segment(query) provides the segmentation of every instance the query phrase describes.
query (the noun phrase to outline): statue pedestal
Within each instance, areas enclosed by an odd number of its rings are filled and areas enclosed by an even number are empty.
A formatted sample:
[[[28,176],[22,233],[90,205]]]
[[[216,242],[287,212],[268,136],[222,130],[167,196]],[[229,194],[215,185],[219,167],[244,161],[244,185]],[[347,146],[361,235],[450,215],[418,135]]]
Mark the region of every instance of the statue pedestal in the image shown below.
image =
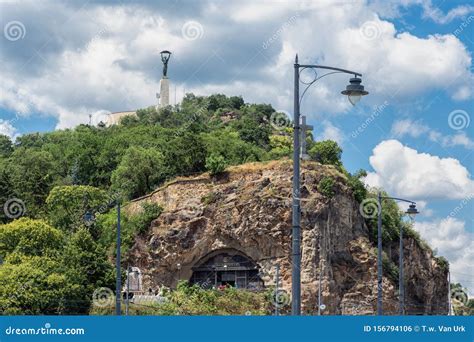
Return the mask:
[[[169,105],[169,97],[170,93],[169,86],[169,79],[167,78],[162,78],[160,81],[160,96],[159,107],[164,107]]]

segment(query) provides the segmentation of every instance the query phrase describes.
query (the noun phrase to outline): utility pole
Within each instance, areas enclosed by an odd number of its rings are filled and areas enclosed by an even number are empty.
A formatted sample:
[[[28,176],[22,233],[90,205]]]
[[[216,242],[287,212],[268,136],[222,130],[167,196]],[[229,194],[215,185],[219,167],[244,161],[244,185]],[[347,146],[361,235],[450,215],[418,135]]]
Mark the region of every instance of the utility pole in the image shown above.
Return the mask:
[[[378,193],[378,219],[377,242],[378,240],[377,249],[377,277],[378,275],[377,284],[377,315],[383,315],[382,304],[382,274],[383,270],[382,265],[382,195],[380,190]]]
[[[120,201],[117,200],[117,230],[116,245],[117,243],[116,250],[116,306],[116,315],[119,316],[121,315],[121,233],[120,210]]]
[[[296,55],[294,67],[294,117],[293,121],[294,125],[293,140],[293,181],[292,216],[292,315],[301,315],[301,245],[300,206],[300,121],[300,107],[299,84],[299,70],[298,55]]]
[[[127,265],[127,277],[126,294],[126,313],[127,317],[129,313],[129,296],[130,278],[130,267],[131,266]]]
[[[322,271],[321,259],[320,258],[319,267],[319,278],[318,295],[318,315],[321,315],[321,293],[322,279],[321,275]]]
[[[450,272],[448,269],[448,315],[452,315],[452,311],[451,296],[451,289]]]
[[[399,307],[399,313],[400,315],[404,315],[404,282],[403,267],[404,269],[403,260],[403,252],[404,254],[403,247],[403,224],[401,224],[400,229],[400,234],[399,255],[399,302],[400,300]]]
[[[279,297],[278,296],[279,286],[279,265],[277,262],[276,266],[275,281],[275,298]],[[279,314],[279,306],[276,300],[275,301],[275,316],[278,316]]]

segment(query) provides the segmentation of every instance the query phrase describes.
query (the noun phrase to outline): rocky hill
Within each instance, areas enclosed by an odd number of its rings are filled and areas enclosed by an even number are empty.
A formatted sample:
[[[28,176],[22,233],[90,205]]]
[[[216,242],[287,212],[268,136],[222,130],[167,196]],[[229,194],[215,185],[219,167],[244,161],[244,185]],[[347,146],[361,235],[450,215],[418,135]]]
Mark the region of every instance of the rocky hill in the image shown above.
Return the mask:
[[[144,202],[159,203],[163,208],[162,214],[152,222],[148,232],[137,237],[128,257],[131,265],[138,266],[143,274],[144,287],[152,289],[163,284],[174,288],[179,279],[191,279],[194,266],[212,251],[223,249],[234,249],[249,257],[258,267],[260,277],[267,288],[275,284],[275,265],[279,263],[281,277],[280,284],[287,292],[291,293],[291,189],[292,167],[289,159],[264,163],[253,163],[233,167],[219,177],[210,177],[207,173],[196,177],[180,178],[166,184],[149,195],[131,202],[124,210],[130,213],[139,212]],[[375,314],[376,308],[377,286],[376,250],[369,238],[369,232],[345,177],[332,166],[307,161],[302,164],[302,308],[304,313],[316,313],[319,277],[321,272],[322,300],[326,307],[323,314]],[[438,265],[431,251],[412,238],[405,238],[406,310],[408,314],[447,314],[447,271]],[[398,314],[398,287],[396,279],[384,277],[383,281],[384,313]],[[317,186],[323,177],[331,177],[334,181],[334,194],[330,199],[319,192]],[[398,250],[385,250],[396,261]]]

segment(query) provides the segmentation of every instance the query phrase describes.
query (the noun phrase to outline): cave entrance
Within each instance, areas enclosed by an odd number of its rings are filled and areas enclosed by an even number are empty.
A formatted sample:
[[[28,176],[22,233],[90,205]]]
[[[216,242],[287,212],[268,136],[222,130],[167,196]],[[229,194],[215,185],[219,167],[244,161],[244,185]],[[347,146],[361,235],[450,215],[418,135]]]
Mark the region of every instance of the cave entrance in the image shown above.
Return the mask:
[[[253,260],[237,250],[226,249],[212,252],[198,261],[192,269],[193,272],[190,281],[191,284],[197,284],[203,288],[209,289],[212,288],[221,288],[227,286],[234,287],[238,289],[245,289],[257,291],[263,289],[264,285],[259,275],[259,270],[258,266]]]

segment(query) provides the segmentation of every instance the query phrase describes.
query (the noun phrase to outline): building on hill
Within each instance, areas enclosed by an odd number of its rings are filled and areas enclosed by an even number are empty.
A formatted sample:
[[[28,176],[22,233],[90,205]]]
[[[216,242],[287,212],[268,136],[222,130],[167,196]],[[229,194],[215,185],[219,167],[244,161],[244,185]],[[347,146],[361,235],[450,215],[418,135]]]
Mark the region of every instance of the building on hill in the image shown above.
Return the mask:
[[[106,126],[110,126],[119,124],[121,119],[127,116],[135,116],[136,118],[136,111],[120,111],[122,112],[118,112],[110,113],[107,117],[107,122],[105,122]]]

